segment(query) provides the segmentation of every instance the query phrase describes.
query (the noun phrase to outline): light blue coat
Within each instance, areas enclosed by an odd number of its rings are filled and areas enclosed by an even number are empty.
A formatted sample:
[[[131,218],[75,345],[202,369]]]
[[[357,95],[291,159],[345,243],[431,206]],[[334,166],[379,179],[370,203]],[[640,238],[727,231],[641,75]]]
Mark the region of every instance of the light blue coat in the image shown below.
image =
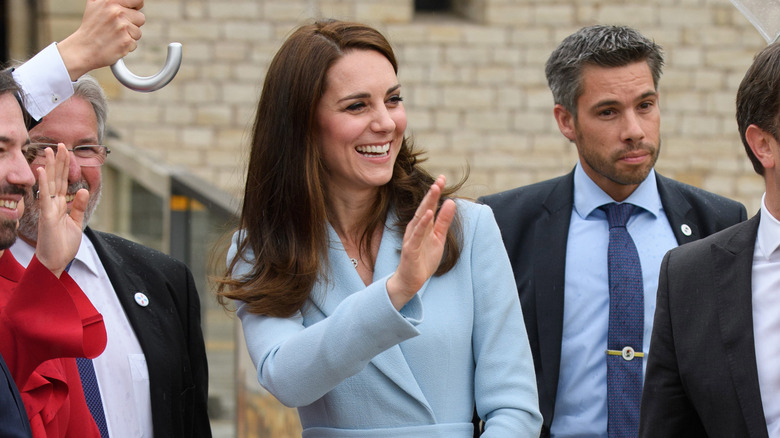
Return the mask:
[[[475,403],[480,417],[487,422],[484,437],[538,437],[541,425],[533,363],[512,271],[490,208],[460,200],[457,208],[463,222],[463,249],[457,265],[445,275],[431,278],[400,312],[393,308],[384,285],[399,264],[402,235],[386,228],[378,252],[373,283],[366,288],[334,231],[330,226],[331,248],[329,252],[330,272],[326,278],[316,284],[304,310],[287,319],[252,315],[240,304],[238,311],[251,357],[257,368],[259,383],[285,405],[298,408],[304,438],[319,437],[472,437],[472,416]],[[236,236],[227,259],[236,253]],[[243,264],[236,274],[246,273],[250,266]],[[396,218],[390,216],[386,225],[390,227]]]

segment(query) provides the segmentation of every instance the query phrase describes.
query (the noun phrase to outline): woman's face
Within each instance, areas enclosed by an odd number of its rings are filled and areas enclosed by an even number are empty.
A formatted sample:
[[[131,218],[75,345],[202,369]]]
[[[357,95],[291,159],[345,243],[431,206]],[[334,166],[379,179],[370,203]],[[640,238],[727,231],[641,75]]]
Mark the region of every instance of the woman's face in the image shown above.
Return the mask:
[[[319,144],[330,190],[348,191],[374,189],[388,183],[392,176],[394,163],[400,148],[407,122],[400,92],[400,85],[390,62],[381,53],[371,50],[352,50],[340,58],[327,72],[325,91],[316,110]]]

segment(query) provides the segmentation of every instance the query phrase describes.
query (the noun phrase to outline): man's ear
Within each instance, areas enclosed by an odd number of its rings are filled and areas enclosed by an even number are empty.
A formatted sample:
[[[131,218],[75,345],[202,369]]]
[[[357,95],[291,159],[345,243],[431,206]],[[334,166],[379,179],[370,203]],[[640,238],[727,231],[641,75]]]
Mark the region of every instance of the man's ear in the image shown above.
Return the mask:
[[[573,114],[570,112],[560,104],[555,104],[553,112],[560,131],[566,138],[573,142],[576,140],[575,130],[575,123]]]
[[[777,158],[773,155],[772,148],[773,143],[777,148],[777,141],[772,134],[765,131],[754,124],[750,124],[745,133],[746,139],[753,153],[761,163],[764,168],[774,168],[776,164],[775,159]]]

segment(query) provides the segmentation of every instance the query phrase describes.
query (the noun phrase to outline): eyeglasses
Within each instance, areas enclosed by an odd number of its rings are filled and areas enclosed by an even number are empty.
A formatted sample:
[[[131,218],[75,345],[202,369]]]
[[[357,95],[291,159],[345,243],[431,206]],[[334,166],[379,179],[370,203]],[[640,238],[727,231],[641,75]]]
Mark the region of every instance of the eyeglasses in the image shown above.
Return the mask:
[[[107,146],[101,145],[79,145],[71,149],[66,149],[70,152],[73,152],[76,163],[83,167],[99,167],[104,163],[110,150]],[[57,149],[57,144],[45,143],[32,143],[28,145],[26,153],[27,160],[32,165],[45,165],[45,150],[50,147],[56,155]]]

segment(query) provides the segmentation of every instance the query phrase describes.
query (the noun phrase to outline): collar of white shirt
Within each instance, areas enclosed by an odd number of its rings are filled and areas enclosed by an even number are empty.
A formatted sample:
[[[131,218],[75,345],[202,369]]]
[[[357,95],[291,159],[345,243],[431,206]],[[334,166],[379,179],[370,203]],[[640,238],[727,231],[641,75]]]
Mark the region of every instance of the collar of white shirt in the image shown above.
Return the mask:
[[[100,263],[97,258],[97,254],[91,241],[82,233],[80,246],[73,263],[80,263],[85,270],[97,278],[100,272],[98,268]],[[21,239],[17,238],[16,242],[12,246],[10,250],[19,263],[26,267],[34,255],[35,248]]]
[[[780,259],[780,221],[770,213],[766,206],[766,193],[762,196],[761,209],[761,216],[756,239],[757,252],[767,260]]]
[[[602,205],[616,202],[597,185],[583,170],[580,162],[577,162],[574,173],[574,211],[584,220],[592,213]],[[632,204],[650,213],[656,218],[660,216],[662,207],[654,170],[653,168],[647,176],[624,202]]]

